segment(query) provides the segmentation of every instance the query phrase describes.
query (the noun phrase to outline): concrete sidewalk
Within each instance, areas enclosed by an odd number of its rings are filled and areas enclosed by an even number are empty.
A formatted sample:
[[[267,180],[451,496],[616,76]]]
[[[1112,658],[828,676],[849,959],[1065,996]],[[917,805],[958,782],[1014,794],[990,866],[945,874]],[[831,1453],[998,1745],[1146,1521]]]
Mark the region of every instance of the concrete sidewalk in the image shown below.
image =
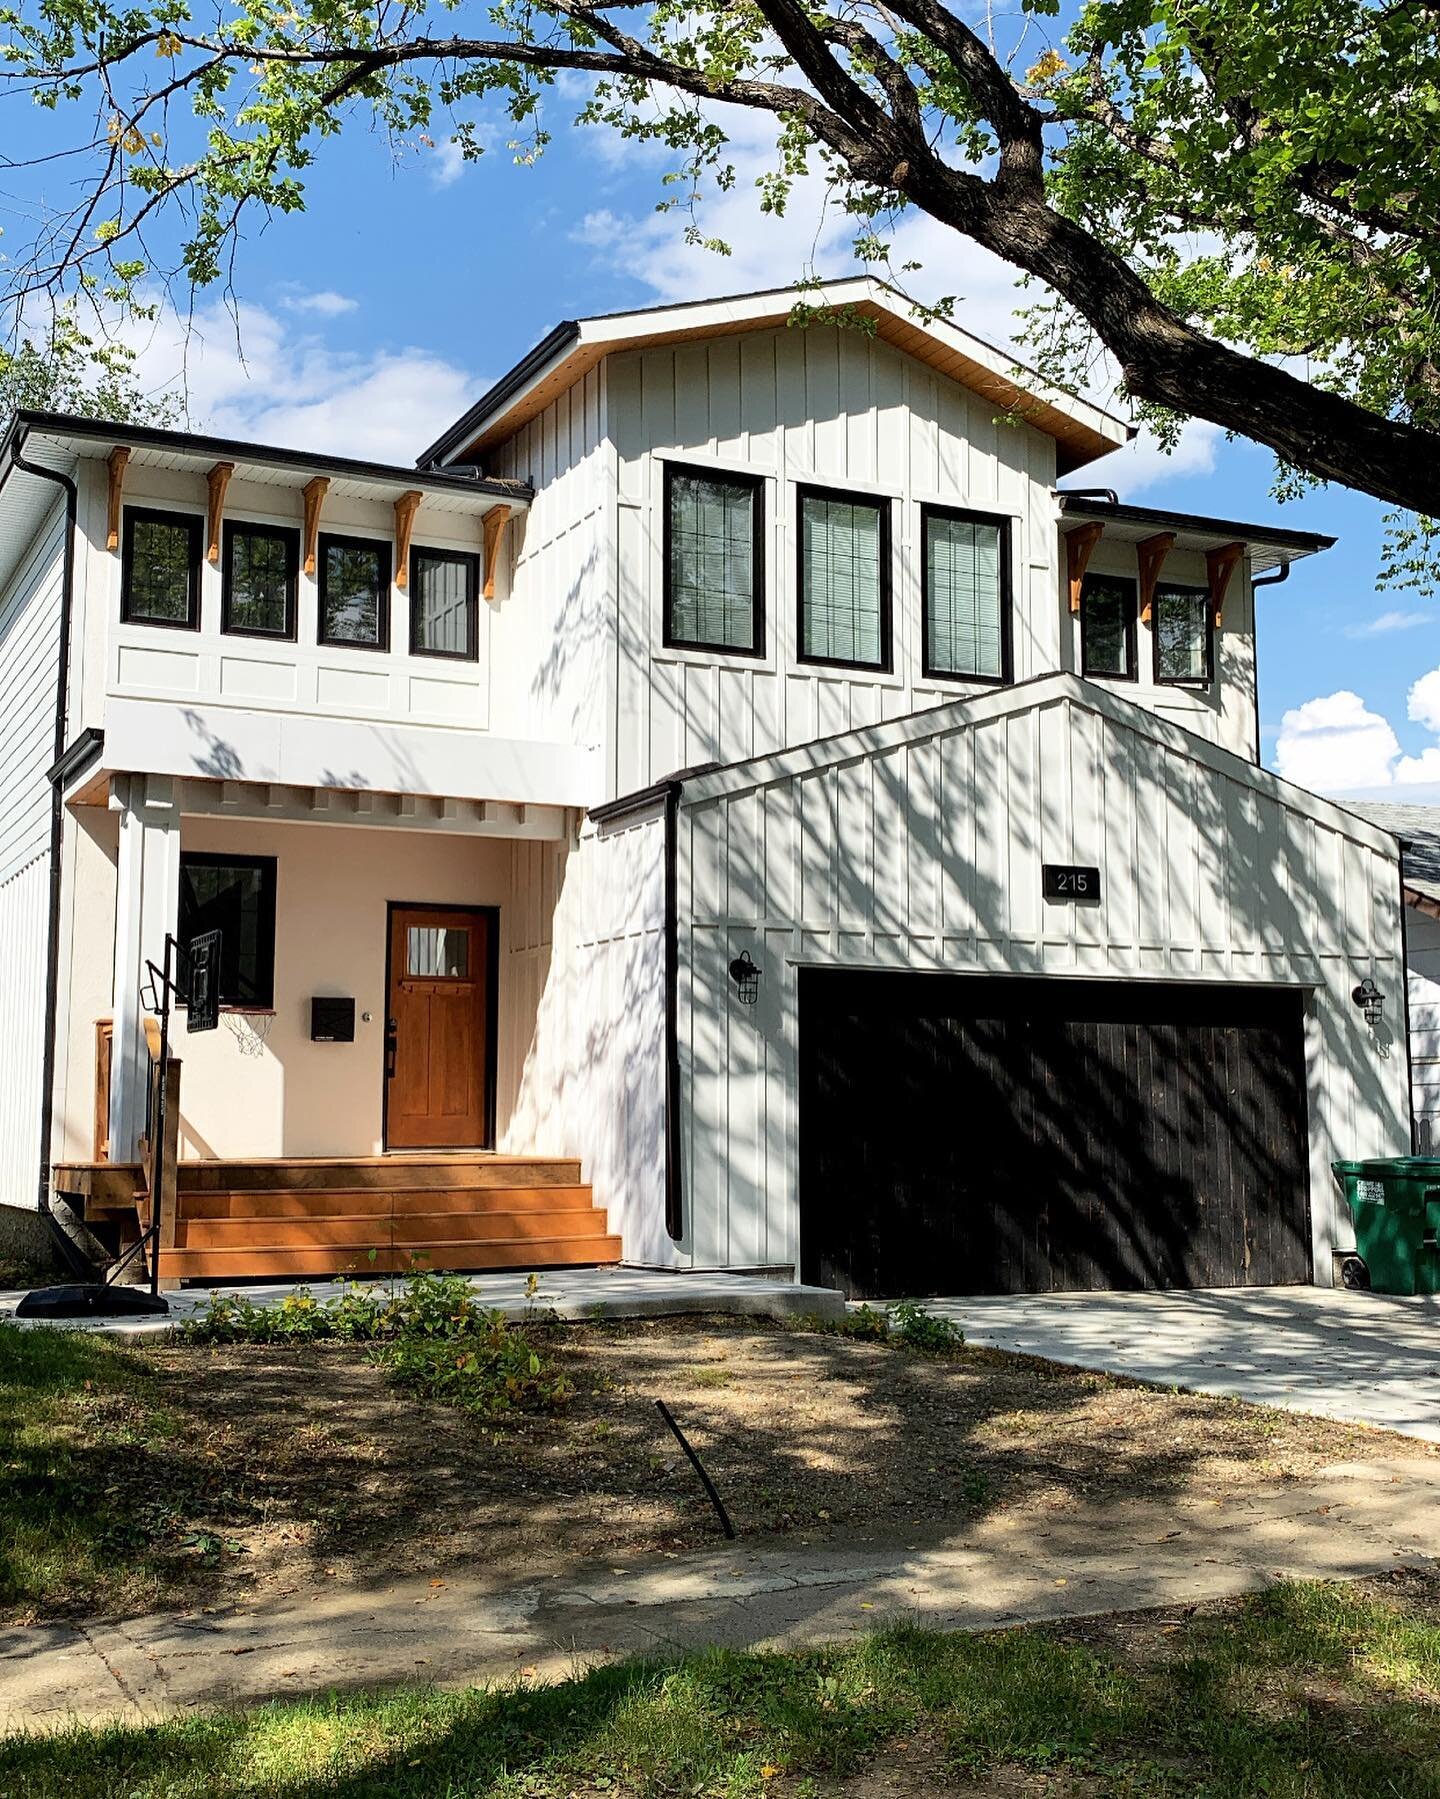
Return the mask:
[[[1278,1577],[1354,1578],[1400,1565],[1440,1567],[1440,1465],[1423,1460],[1333,1465],[1311,1481],[1249,1489],[1226,1499],[1144,1503],[1099,1512],[1048,1510],[1040,1503],[998,1511],[957,1537],[908,1543],[859,1537],[809,1544],[797,1537],[737,1545],[686,1558],[589,1562],[511,1585],[472,1570],[372,1587],[324,1585],[253,1608],[142,1617],[119,1624],[60,1625],[0,1633],[0,1723],[37,1727],[76,1717],[140,1720],[199,1706],[406,1681],[457,1685],[514,1678],[561,1678],[597,1661],[634,1653],[666,1654],[701,1645],[793,1646],[851,1637],[900,1616],[937,1628],[976,1628],[1128,1608],[1181,1605],[1261,1587]]]

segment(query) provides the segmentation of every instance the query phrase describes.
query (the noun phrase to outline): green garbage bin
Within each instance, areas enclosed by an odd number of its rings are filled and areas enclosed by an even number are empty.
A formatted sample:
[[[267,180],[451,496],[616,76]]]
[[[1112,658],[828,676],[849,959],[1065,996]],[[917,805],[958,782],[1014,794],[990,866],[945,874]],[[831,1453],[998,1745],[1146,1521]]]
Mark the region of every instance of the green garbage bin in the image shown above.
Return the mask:
[[[1436,1245],[1440,1221],[1440,1158],[1391,1158],[1333,1163],[1334,1172],[1343,1184],[1354,1226],[1360,1269],[1342,1262],[1342,1278],[1347,1285],[1369,1286],[1381,1293],[1405,1295],[1440,1293],[1440,1245]]]

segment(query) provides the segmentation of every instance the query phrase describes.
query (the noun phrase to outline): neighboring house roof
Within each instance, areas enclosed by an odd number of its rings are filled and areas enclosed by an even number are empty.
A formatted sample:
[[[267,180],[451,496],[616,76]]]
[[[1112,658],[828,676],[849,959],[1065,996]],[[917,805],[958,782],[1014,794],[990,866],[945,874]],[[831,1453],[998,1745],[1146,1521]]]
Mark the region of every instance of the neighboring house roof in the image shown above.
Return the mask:
[[[924,322],[906,296],[870,277],[858,277],[811,288],[792,287],[566,321],[549,333],[418,459],[421,467],[476,460],[534,416],[608,354],[627,349],[774,329],[786,325],[796,304],[847,309],[874,322],[876,336],[977,392],[1005,413],[1014,413],[1056,440],[1059,472],[1067,473],[1124,444],[1135,432],[1126,422],[1060,389],[1001,351],[947,321]]]
[[[1342,800],[1348,809],[1399,839],[1402,847],[1401,869],[1407,900],[1440,915],[1440,806],[1383,802],[1351,803]]]
[[[1332,547],[1337,539],[1329,535],[1149,508],[1121,503],[1105,490],[1062,492],[1058,495],[1065,518],[1104,523],[1106,540],[1138,541],[1162,531],[1174,531],[1178,548],[1206,550],[1237,542],[1245,544],[1251,574],[1275,567],[1287,568],[1290,562]]]

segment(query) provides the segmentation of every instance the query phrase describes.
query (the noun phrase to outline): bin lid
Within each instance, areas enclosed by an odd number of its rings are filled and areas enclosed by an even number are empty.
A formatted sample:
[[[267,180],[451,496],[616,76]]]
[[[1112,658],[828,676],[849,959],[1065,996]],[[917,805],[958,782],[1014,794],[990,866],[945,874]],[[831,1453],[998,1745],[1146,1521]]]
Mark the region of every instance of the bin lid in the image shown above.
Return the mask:
[[[1393,1177],[1440,1182],[1440,1157],[1395,1157],[1360,1160],[1343,1160],[1332,1163],[1333,1172],[1342,1176],[1366,1176],[1376,1178]]]

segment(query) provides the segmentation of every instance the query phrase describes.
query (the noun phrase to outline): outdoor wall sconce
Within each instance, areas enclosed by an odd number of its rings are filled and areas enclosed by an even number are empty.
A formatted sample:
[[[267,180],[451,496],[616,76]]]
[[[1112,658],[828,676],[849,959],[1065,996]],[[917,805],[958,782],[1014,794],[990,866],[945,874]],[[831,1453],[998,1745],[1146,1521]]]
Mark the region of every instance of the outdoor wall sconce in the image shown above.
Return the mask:
[[[1384,996],[1372,978],[1367,977],[1353,989],[1352,998],[1355,1004],[1361,1008],[1367,1025],[1373,1030],[1378,1028],[1383,1018]]]
[[[729,964],[729,972],[737,987],[739,1002],[750,1007],[757,1004],[761,971],[751,958],[747,949]]]

